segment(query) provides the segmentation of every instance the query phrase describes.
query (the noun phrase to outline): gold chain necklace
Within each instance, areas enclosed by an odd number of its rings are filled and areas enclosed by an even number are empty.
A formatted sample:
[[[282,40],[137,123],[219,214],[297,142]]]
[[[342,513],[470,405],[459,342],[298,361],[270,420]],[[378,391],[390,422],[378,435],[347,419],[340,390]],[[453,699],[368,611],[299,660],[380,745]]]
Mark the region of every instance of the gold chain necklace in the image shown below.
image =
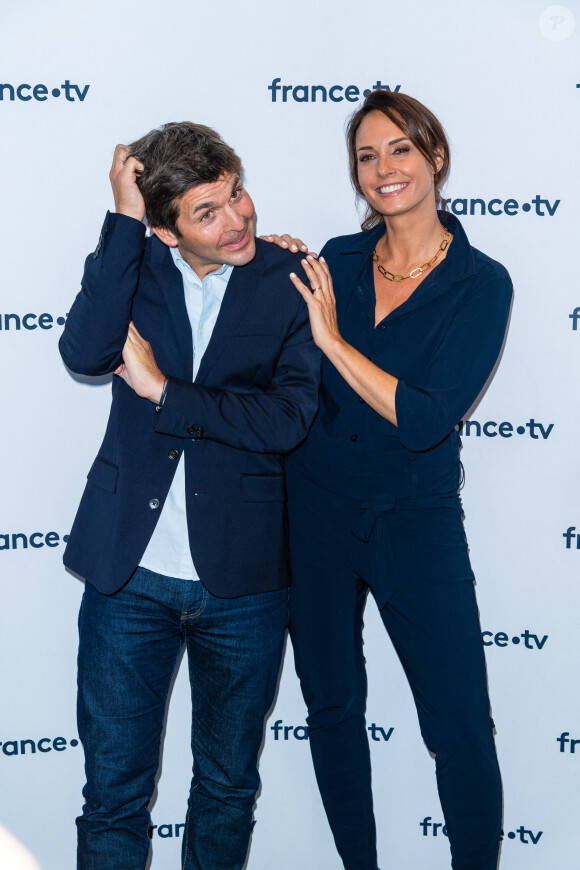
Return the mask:
[[[380,264],[376,248],[374,249],[372,257],[381,275],[386,279],[393,282],[398,282],[412,278],[417,278],[433,265],[442,252],[446,250],[453,237],[449,231],[445,230],[444,236],[439,248],[431,260],[425,263],[421,266],[414,269],[406,276],[400,275],[396,275],[386,269]]]

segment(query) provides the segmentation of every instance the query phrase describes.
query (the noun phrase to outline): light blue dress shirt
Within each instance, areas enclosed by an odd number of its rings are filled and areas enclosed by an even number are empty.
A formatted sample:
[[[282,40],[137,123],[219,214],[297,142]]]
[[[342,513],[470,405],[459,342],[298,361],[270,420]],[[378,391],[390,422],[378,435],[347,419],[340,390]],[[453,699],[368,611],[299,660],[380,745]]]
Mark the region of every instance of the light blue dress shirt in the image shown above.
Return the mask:
[[[184,455],[182,451],[174,479],[153,534],[139,565],[160,574],[181,579],[199,580],[190,551],[186,509]],[[208,275],[201,281],[195,272],[182,258],[177,248],[170,248],[175,265],[182,274],[186,306],[192,331],[193,347],[193,379],[195,380],[200,364],[213,332],[233,266],[225,265]]]

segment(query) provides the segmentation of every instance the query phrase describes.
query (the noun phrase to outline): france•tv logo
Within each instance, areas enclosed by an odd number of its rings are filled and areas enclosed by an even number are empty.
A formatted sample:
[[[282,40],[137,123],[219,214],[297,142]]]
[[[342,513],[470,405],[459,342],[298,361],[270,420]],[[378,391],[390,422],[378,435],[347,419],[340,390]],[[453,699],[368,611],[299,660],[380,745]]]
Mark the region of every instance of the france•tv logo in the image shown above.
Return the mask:
[[[44,331],[52,329],[55,324],[62,326],[65,324],[68,314],[55,317],[47,312],[39,314],[33,313],[28,313],[21,315],[14,313],[8,313],[0,314],[0,331],[21,331],[30,332],[39,329]]]
[[[79,745],[79,741],[76,737],[68,740],[61,736],[53,738],[44,737],[37,741],[30,739],[13,739],[6,741],[0,741],[0,745],[2,752],[5,756],[21,756],[39,753],[44,754],[54,751],[58,753],[65,751],[69,747],[75,748]]]
[[[580,745],[580,739],[570,739],[570,732],[563,732],[560,736],[556,738],[556,742],[559,743],[559,750],[561,754],[567,752],[571,754],[575,754],[576,746]],[[580,755],[580,751],[576,753]]]
[[[530,201],[521,203],[513,198],[504,199],[498,198],[492,198],[487,201],[482,198],[447,198],[445,201],[453,214],[460,216],[484,216],[488,214],[494,216],[506,215],[515,216],[522,212],[528,213],[533,211],[535,215],[542,217],[546,216],[553,217],[561,201],[557,199],[552,203],[537,193]]]
[[[51,88],[43,83],[33,85],[25,83],[15,85],[8,83],[0,83],[0,101],[5,102],[17,100],[27,102],[33,100],[41,102],[47,101],[50,97],[57,99],[63,94],[67,102],[84,102],[91,85],[78,86],[67,79],[60,86]]]
[[[520,843],[537,845],[543,834],[541,830],[535,833],[521,825],[513,831],[507,832],[507,838],[511,840],[519,839]],[[430,836],[437,837],[439,829],[444,836],[449,837],[445,823],[432,822],[432,817],[427,816],[419,824],[424,837]],[[501,840],[506,836],[502,828],[501,835]]]
[[[533,650],[542,650],[548,638],[548,635],[541,636],[533,633],[527,628],[522,634],[511,636],[511,644],[518,646],[523,638],[523,645],[526,649]],[[482,634],[483,645],[487,647],[494,645],[501,648],[507,647],[510,643],[510,637],[506,632],[500,631],[494,633],[486,629]]]
[[[580,550],[580,534],[576,531],[576,527],[572,526],[567,528],[567,529],[562,535],[566,542],[566,549],[573,549],[572,542],[575,538],[576,543],[575,545],[575,549]]]
[[[67,543],[69,539],[69,535],[65,534],[61,536],[56,531],[50,531],[46,533],[40,532],[34,532],[30,534],[20,533],[0,533],[0,551],[28,549],[29,546],[33,549],[37,550],[45,547],[52,548],[56,548],[62,543]]]
[[[279,741],[279,740],[288,741],[291,735],[295,740],[308,740],[309,738],[307,725],[301,725],[297,726],[291,725],[284,725],[283,720],[279,719],[269,728],[274,732],[274,740]],[[373,722],[366,728],[370,733],[371,739],[376,742],[388,742],[394,731],[394,727],[385,728]]]
[[[547,440],[554,427],[553,423],[545,425],[531,418],[523,424],[517,425],[507,421],[498,422],[491,420],[482,423],[473,419],[460,421],[457,428],[462,437],[481,437],[494,438],[498,436],[503,439],[510,438],[515,434],[520,435],[527,435],[534,440]]]
[[[282,80],[280,77],[275,77],[267,88],[271,93],[271,103],[277,103],[279,95],[283,103],[290,102],[307,103],[328,102],[339,103],[345,100],[352,103],[357,102],[360,98],[368,96],[372,91],[379,90],[398,92],[402,86],[399,84],[393,87],[387,84],[383,84],[380,79],[370,88],[362,89],[353,84],[345,85],[336,84],[328,86],[320,84],[316,85],[302,84],[295,85],[287,84],[281,84]]]
[[[148,831],[148,835],[151,840],[155,835],[163,839],[174,838],[180,838],[183,830],[185,829],[185,823],[177,823],[173,824],[164,824],[158,825],[150,824]]]

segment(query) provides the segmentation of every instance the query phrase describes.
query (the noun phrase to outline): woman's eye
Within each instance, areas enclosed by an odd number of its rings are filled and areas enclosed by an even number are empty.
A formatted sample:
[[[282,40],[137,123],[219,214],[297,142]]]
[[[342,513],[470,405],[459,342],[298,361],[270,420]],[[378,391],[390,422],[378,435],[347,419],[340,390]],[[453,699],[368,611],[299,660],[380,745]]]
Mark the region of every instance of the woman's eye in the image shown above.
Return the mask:
[[[410,150],[409,146],[402,146],[396,149],[395,148],[394,154],[401,154],[408,153]]]
[[[359,157],[359,162],[366,162],[372,159],[373,159],[374,156],[370,154],[364,154]]]

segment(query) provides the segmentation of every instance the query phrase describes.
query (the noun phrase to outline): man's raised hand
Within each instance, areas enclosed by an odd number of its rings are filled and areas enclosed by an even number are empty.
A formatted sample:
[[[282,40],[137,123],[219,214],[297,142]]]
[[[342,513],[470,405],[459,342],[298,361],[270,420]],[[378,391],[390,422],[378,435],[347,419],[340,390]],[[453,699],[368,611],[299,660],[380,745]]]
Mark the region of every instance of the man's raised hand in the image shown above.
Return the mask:
[[[112,166],[109,175],[113,191],[116,212],[142,221],[145,215],[145,204],[137,183],[137,174],[144,169],[143,164],[134,157],[129,156],[130,152],[124,144],[118,144],[115,149]]]

